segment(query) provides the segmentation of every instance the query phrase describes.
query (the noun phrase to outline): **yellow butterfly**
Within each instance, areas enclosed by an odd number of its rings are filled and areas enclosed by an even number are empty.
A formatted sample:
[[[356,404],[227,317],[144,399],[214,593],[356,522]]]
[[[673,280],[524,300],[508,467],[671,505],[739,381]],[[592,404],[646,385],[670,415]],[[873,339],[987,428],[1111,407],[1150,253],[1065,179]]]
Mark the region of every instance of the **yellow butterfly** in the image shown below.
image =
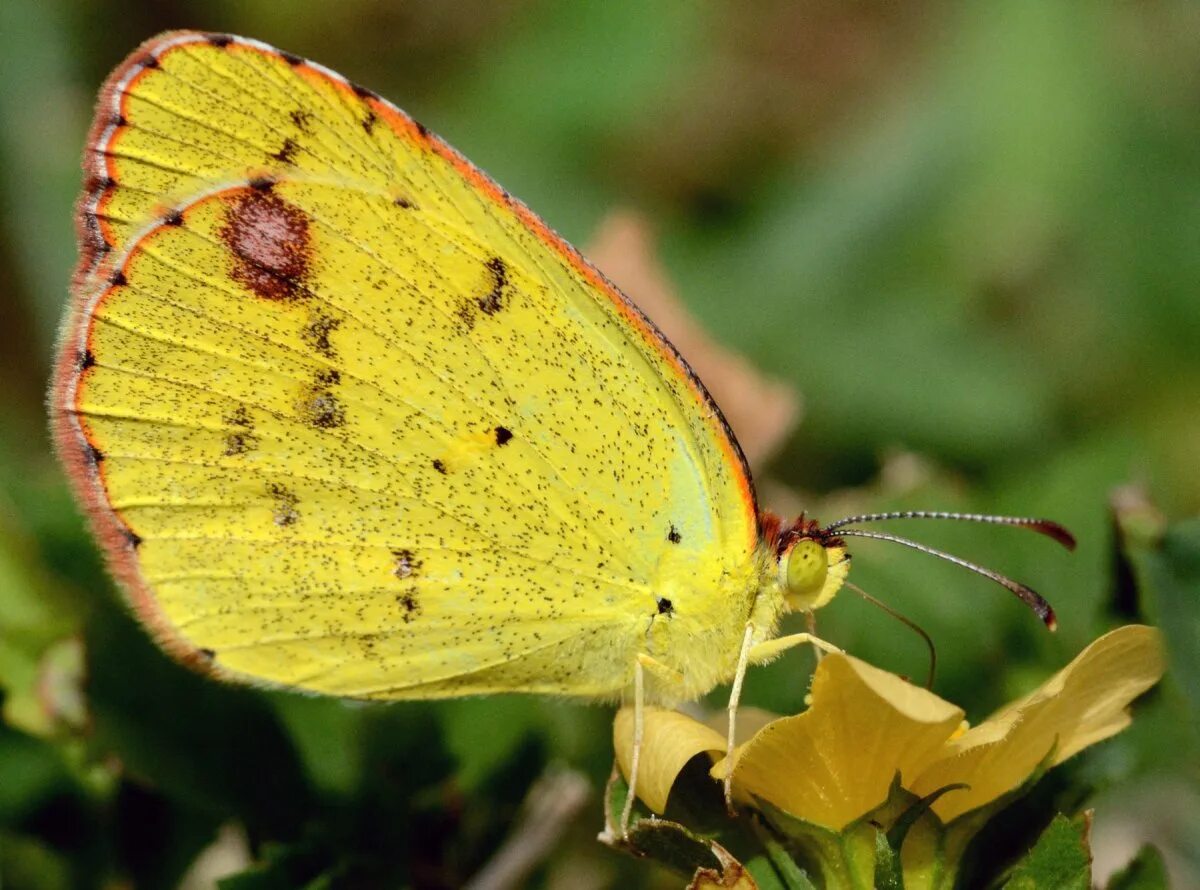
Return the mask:
[[[113,73],[102,91],[85,159],[86,186],[79,208],[81,256],[51,399],[58,448],[136,613],[170,654],[219,676],[363,699],[435,698],[501,692],[529,692],[643,703],[690,700],[733,680],[732,712],[746,668],[810,637],[775,635],[784,612],[819,608],[835,594],[849,569],[843,535],[868,533],[801,520],[789,525],[759,510],[743,456],[714,402],[674,349],[625,297],[542,221],[432,133],[386,101],[319,65],[250,39],[179,31],[146,42]],[[1038,520],[997,520],[1046,529]]]

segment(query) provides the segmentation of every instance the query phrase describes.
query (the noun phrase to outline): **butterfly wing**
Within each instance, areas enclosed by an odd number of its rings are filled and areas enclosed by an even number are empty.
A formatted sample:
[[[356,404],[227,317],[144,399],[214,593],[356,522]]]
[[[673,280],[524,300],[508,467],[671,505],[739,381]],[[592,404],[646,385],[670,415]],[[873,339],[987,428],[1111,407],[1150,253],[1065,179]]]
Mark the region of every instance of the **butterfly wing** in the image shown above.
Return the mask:
[[[635,655],[649,645],[671,664],[687,640],[722,645],[739,637],[757,584],[755,504],[744,461],[713,403],[673,349],[616,290],[539,220],[439,139],[381,99],[320,66],[242,38],[181,32],[150,40],[114,73],[102,94],[86,162],[74,311],[64,328],[53,406],[58,444],[137,612],[171,652],[225,675],[357,697],[421,697],[518,690],[610,696],[627,684]]]

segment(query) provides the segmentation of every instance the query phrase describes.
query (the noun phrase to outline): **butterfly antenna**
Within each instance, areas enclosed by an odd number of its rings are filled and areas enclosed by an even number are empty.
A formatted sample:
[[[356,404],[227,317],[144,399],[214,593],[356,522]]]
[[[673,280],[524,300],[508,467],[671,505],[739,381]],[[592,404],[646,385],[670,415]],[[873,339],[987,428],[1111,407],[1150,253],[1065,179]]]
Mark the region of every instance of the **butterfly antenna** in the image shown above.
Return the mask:
[[[878,521],[902,519],[930,519],[964,521],[1026,528],[1046,536],[1056,541],[1067,549],[1073,551],[1077,545],[1073,535],[1060,524],[1047,519],[936,511],[897,511],[866,514],[840,519],[826,526],[825,531],[832,531],[846,526]]]
[[[914,621],[871,595],[848,579],[842,582],[866,601],[872,604],[907,626],[920,636],[927,646],[929,653],[929,669],[925,686],[926,689],[932,690],[935,679],[937,657],[935,645],[929,634]]]
[[[1055,630],[1057,624],[1055,614],[1051,606],[1042,596],[1032,589],[992,570],[937,549],[894,535],[857,529],[847,529],[839,527],[835,534],[839,537],[859,537],[893,542],[942,559],[960,566],[1000,584],[1022,600],[1043,622],[1050,631]]]

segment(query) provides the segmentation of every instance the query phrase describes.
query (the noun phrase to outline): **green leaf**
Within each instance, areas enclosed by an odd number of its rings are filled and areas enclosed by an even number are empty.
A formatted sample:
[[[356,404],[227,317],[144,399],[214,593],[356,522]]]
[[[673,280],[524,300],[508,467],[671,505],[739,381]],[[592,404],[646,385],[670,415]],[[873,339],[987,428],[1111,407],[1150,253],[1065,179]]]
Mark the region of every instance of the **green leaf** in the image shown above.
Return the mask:
[[[0,693],[4,693],[3,716],[6,722],[33,734],[49,735],[64,725],[75,727],[83,725],[85,715],[77,693],[81,668],[77,645],[69,645],[76,623],[66,594],[33,559],[33,548],[6,513],[0,511]]]
[[[1190,705],[1194,721],[1200,721],[1200,595],[1200,518],[1173,524],[1159,536],[1140,519],[1141,514],[1118,513],[1118,520],[1125,535],[1141,593],[1166,638],[1171,674]]]
[[[88,625],[89,679],[87,690],[93,718],[92,744],[97,756],[118,756],[129,772],[189,806],[220,817],[237,816],[270,839],[295,832],[311,808],[311,797],[298,756],[265,697],[250,689],[214,682],[177,665],[155,649],[144,631],[123,611],[113,606],[98,610]]]
[[[875,885],[880,890],[904,890],[904,885],[902,869],[899,852],[899,847],[893,847],[886,833],[879,829],[876,833],[875,844]]]
[[[752,824],[756,836],[761,842],[778,881],[788,890],[817,890],[809,877],[807,872],[796,863],[791,854],[779,841],[772,831],[755,818]],[[768,885],[760,878],[756,866],[756,860],[747,860],[745,864],[764,889]]]
[[[1168,884],[1166,870],[1160,852],[1152,845],[1145,845],[1125,869],[1115,874],[1108,883],[1107,890],[1167,890]]]
[[[290,845],[271,844],[265,848],[262,860],[247,870],[221,879],[216,883],[220,890],[289,890],[293,888],[316,888],[329,885],[331,875],[322,868],[320,857],[315,857],[307,844],[301,843]]]
[[[67,890],[73,886],[70,863],[65,858],[48,846],[30,837],[5,833],[0,833],[0,884],[6,888],[27,888],[31,890]]]
[[[700,868],[712,869],[721,872],[722,863],[713,852],[708,842],[677,823],[654,819],[642,819],[631,827],[626,842],[635,853],[655,860],[668,867],[690,876]]]
[[[1034,847],[1016,867],[1004,886],[1005,890],[1088,890],[1091,886],[1091,857],[1089,838],[1091,819],[1089,812],[1071,819],[1058,814],[1043,833]]]

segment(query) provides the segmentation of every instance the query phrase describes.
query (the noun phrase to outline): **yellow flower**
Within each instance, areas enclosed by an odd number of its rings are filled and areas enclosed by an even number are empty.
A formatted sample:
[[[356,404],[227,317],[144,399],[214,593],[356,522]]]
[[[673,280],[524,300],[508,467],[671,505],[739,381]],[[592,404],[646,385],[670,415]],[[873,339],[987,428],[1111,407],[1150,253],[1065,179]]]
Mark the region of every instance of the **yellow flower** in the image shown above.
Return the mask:
[[[945,790],[931,802],[941,840],[927,841],[939,850],[939,875],[953,870],[957,855],[983,820],[968,817],[1020,787],[1039,772],[1120,731],[1129,723],[1128,704],[1162,677],[1164,663],[1159,632],[1148,626],[1124,626],[1101,637],[1033,693],[1001,709],[979,725],[962,732],[963,710],[928,691],[852,657],[839,654],[823,657],[814,675],[810,707],[800,715],[772,720],[711,769],[715,779],[732,769],[735,795],[741,800],[763,802],[823,834],[849,836],[870,814],[875,822],[896,817],[894,782],[911,802]],[[700,751],[724,752],[724,740],[710,728],[675,712],[647,709],[638,795],[654,812],[662,813],[672,782],[687,761]],[[628,708],[622,710],[613,729],[619,762],[628,776],[632,717]],[[912,884],[930,886],[943,881],[931,878]],[[907,881],[911,866],[906,845],[905,870]]]

